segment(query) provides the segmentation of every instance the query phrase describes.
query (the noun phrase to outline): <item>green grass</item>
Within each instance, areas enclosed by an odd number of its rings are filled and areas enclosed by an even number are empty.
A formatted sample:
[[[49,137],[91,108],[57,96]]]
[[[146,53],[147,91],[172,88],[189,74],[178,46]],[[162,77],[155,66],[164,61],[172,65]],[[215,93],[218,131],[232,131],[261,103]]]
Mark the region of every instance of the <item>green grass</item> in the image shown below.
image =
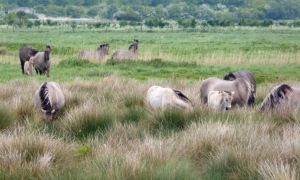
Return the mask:
[[[272,87],[280,83],[298,84],[300,75],[300,63],[299,34],[297,29],[279,30],[274,27],[272,32],[266,28],[239,30],[233,28],[204,31],[177,31],[145,30],[144,32],[109,29],[109,31],[76,29],[74,33],[70,28],[42,28],[41,32],[33,29],[18,29],[14,32],[6,31],[6,27],[0,30],[0,116],[0,179],[149,179],[265,179],[262,177],[289,179],[297,179],[299,172],[299,137],[300,129],[297,117],[283,114],[264,114],[256,112],[260,103]],[[242,69],[251,71],[255,75],[257,82],[257,95],[255,109],[234,109],[224,112],[214,111],[199,103],[199,87],[202,80],[212,76],[221,78],[230,71],[234,72]],[[40,112],[34,108],[33,97],[35,91],[43,81],[57,81],[62,88],[66,101],[64,108],[58,111],[58,120],[51,124],[43,124]],[[149,87],[153,84],[177,88],[188,96],[195,105],[195,109],[187,112],[175,109],[163,111],[149,109],[145,102],[145,95]],[[21,46],[26,44],[41,50],[47,43],[54,49],[51,54],[52,62],[50,77],[35,75],[29,77],[21,74],[18,52]],[[77,54],[82,49],[94,49],[104,43],[110,43],[109,57],[105,63],[77,59]],[[138,60],[113,61],[109,58],[114,50],[128,48],[134,39],[140,39]]]

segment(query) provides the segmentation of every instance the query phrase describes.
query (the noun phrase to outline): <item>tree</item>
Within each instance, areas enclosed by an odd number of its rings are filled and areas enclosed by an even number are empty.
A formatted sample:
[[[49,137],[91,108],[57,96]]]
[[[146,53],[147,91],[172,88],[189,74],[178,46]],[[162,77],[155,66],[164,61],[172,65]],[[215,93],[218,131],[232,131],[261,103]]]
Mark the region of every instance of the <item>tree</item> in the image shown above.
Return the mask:
[[[14,30],[14,28],[17,22],[17,17],[15,13],[8,13],[4,18],[4,20],[8,26],[12,26],[13,28],[13,32]]]
[[[27,18],[26,13],[23,11],[19,11],[16,13],[16,17],[17,16],[19,20],[19,24],[22,25],[23,25],[25,21]]]
[[[77,28],[77,23],[74,21],[73,20],[70,24],[71,27],[74,33],[76,26]]]
[[[98,5],[98,2],[100,1],[96,0],[84,0],[83,6],[93,6]]]
[[[34,26],[38,27],[38,31],[39,30],[41,23],[41,21],[39,20],[35,20],[34,22]]]
[[[182,13],[181,7],[177,4],[176,4],[172,5],[172,6],[168,11],[168,12],[170,16],[170,18],[175,19],[177,19],[181,17],[181,13]]]

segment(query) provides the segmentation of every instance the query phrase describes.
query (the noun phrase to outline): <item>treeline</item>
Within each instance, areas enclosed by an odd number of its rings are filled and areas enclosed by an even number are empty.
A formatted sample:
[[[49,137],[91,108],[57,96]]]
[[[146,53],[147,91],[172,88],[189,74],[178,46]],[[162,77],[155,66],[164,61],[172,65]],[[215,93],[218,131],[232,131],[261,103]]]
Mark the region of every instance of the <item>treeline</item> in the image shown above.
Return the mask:
[[[120,20],[141,22],[149,18],[156,18],[164,20],[173,20],[194,18],[198,20],[204,20],[206,21],[215,19],[228,20],[235,22],[241,19],[249,19],[264,20],[268,19],[275,20],[293,20],[300,17],[300,0],[188,0],[184,1],[172,0],[93,0],[0,0],[0,16],[4,17],[8,12],[8,11],[18,7],[26,7],[33,8],[37,13],[44,14],[47,16],[58,17],[58,16],[76,18],[92,18],[115,19]]]

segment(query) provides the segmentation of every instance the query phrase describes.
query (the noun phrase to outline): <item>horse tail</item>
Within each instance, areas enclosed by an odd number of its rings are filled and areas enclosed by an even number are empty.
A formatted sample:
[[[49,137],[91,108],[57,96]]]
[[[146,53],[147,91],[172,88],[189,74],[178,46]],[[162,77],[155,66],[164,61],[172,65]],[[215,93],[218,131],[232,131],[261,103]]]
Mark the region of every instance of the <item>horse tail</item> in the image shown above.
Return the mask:
[[[174,93],[175,91],[176,96],[180,98],[182,100],[193,106],[194,106],[190,99],[187,97],[181,92],[179,90],[173,89]]]
[[[255,91],[253,85],[249,84],[251,83],[246,80],[242,78],[237,78],[244,82],[245,86],[246,84],[247,96],[247,106],[249,106],[253,107],[255,103]]]
[[[41,106],[43,111],[47,113],[45,114],[51,114],[52,109],[51,102],[49,98],[49,91],[47,86],[47,82],[45,82],[41,87],[39,93],[40,98],[41,102]]]
[[[280,104],[280,101],[288,98],[288,93],[293,91],[293,90],[290,86],[286,84],[284,84],[274,87],[264,100],[261,105],[260,110],[266,110],[267,107],[265,106],[268,106],[268,108],[273,109],[275,106],[276,105]]]
[[[236,79],[236,76],[231,72],[228,73],[230,74],[225,75],[223,79],[226,80],[232,81]]]

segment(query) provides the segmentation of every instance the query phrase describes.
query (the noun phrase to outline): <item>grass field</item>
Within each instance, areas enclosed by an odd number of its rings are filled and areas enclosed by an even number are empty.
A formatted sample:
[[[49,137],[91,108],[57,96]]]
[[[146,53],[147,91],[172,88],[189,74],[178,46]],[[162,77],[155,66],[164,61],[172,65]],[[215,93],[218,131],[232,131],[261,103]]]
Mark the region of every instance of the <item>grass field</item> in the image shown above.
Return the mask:
[[[133,29],[121,30],[112,29],[104,30],[92,30],[77,28],[73,33],[71,28],[43,28],[39,31],[32,29],[17,29],[13,32],[2,26],[0,33],[0,179],[158,179],[295,179],[299,179],[300,167],[300,127],[299,114],[261,114],[257,110],[264,97],[275,86],[282,83],[293,85],[299,84],[300,68],[300,38],[297,29],[241,29],[219,29],[178,31],[146,29],[142,32]],[[222,77],[229,72],[243,69],[253,72],[257,80],[256,106],[252,109],[234,109],[224,112],[214,111],[201,104],[199,98],[199,87],[202,80],[211,77]],[[33,96],[38,87],[45,81],[54,81],[60,84],[66,99],[65,107],[58,113],[58,120],[51,124],[43,124],[41,113],[34,107]],[[181,90],[195,105],[194,111],[185,112],[175,109],[163,111],[149,109],[145,103],[145,96],[148,88],[153,85],[166,86]],[[21,46],[30,45],[41,51],[46,44],[52,47],[51,57],[52,63],[50,77],[33,75],[33,77],[22,75],[18,54]],[[110,43],[109,55],[104,62],[93,62],[78,59],[77,54],[81,49],[94,50],[103,43]],[[128,48],[135,38],[139,40],[138,57],[136,61],[110,61],[111,54],[116,50]]]

